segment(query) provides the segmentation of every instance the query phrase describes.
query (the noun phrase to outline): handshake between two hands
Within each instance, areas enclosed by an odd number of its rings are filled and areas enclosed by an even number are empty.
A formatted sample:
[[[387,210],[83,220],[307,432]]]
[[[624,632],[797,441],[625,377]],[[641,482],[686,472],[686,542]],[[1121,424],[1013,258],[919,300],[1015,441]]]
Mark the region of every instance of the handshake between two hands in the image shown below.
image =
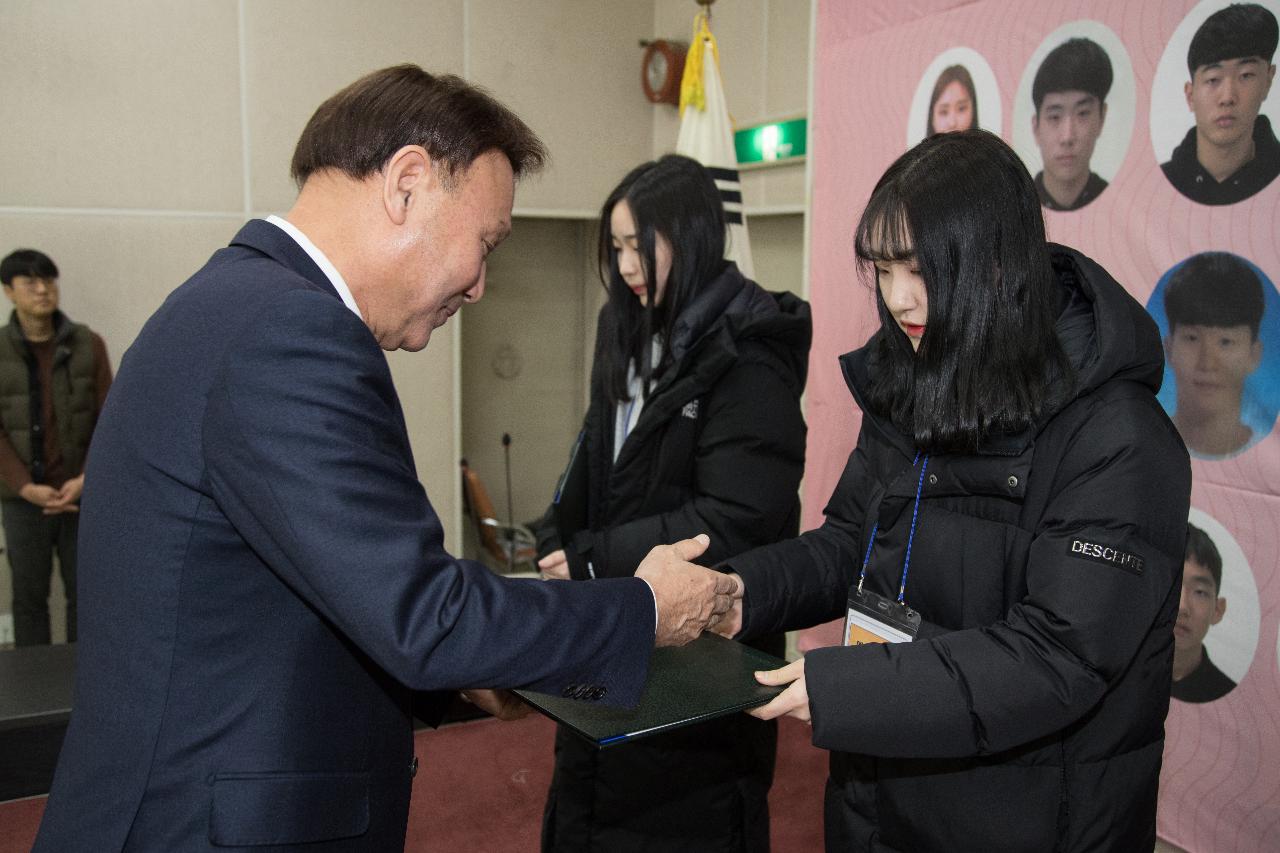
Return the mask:
[[[704,568],[691,562],[705,551],[711,541],[705,533],[692,538],[653,548],[639,565],[634,575],[649,583],[657,604],[656,646],[681,646],[693,641],[706,629],[731,639],[741,630],[744,583],[737,574],[727,574]],[[790,684],[787,690],[766,705],[751,712],[753,716],[770,719],[787,713],[808,722],[809,714],[802,659],[782,668],[756,675],[760,683],[773,685]],[[530,713],[530,708],[508,690],[467,690],[462,696],[498,719],[518,719]],[[568,577],[563,552],[555,552],[539,562],[544,578]]]

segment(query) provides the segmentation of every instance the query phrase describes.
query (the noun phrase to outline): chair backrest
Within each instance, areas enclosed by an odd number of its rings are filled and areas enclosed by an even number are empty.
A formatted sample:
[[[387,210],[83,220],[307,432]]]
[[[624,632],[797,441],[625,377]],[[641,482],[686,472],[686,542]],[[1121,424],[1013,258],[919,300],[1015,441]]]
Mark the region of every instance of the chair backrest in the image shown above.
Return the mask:
[[[497,561],[506,562],[507,556],[498,540],[497,531],[499,524],[496,518],[494,506],[485,486],[477,473],[469,467],[465,459],[460,462],[464,498],[467,513],[472,519],[482,548]]]

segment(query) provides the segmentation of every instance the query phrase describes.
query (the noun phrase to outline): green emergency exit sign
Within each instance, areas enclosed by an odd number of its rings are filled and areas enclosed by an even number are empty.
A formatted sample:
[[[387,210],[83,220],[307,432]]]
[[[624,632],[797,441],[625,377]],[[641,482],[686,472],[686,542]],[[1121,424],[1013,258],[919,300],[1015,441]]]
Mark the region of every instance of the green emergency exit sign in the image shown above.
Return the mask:
[[[797,118],[792,120],[768,123],[737,130],[734,135],[736,154],[739,165],[759,165],[796,160],[805,156],[807,148],[807,118]]]

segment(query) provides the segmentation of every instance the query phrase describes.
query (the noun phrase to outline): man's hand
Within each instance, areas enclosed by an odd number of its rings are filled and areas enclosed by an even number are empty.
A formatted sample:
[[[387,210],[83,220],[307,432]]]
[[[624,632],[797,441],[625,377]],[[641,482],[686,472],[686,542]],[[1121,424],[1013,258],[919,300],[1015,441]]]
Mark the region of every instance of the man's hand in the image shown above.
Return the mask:
[[[711,623],[709,630],[727,638],[732,638],[742,631],[743,613],[743,598],[745,590],[745,584],[738,573],[730,573],[726,575],[735,582],[735,589],[731,596],[733,602],[729,610]]]
[[[784,691],[764,706],[746,711],[752,716],[765,720],[774,719],[781,716],[791,716],[805,722],[812,723],[804,671],[804,657],[776,670],[755,672],[756,680],[762,684],[771,686],[790,684]]]
[[[78,502],[83,492],[84,478],[83,474],[65,482],[44,505],[44,515],[50,515],[79,511]]]
[[[509,721],[521,719],[531,713],[532,708],[512,692],[508,690],[478,689],[469,689],[461,692],[462,698],[478,707],[492,716],[500,720]]]
[[[701,555],[709,545],[709,536],[700,534],[694,538],[656,547],[643,559],[635,574],[648,582],[654,593],[657,604],[658,622],[655,642],[657,646],[677,646],[686,644],[699,636],[711,621],[730,609],[738,585],[730,576],[694,565],[690,561]]]
[[[559,549],[540,559],[537,564],[543,579],[551,579],[566,580],[570,579],[569,566],[564,549]]]
[[[21,488],[19,495],[28,502],[43,508],[56,498],[58,493],[53,487],[47,485],[34,483],[28,483]]]

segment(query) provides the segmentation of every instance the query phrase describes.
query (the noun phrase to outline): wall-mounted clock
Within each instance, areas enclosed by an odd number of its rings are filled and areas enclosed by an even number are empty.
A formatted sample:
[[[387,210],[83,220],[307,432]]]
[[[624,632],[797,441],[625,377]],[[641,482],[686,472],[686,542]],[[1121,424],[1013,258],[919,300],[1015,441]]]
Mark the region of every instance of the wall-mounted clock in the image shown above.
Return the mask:
[[[674,105],[679,104],[679,94],[687,47],[683,43],[664,40],[655,40],[647,44],[642,61],[642,86],[647,99],[653,103],[668,103]]]

